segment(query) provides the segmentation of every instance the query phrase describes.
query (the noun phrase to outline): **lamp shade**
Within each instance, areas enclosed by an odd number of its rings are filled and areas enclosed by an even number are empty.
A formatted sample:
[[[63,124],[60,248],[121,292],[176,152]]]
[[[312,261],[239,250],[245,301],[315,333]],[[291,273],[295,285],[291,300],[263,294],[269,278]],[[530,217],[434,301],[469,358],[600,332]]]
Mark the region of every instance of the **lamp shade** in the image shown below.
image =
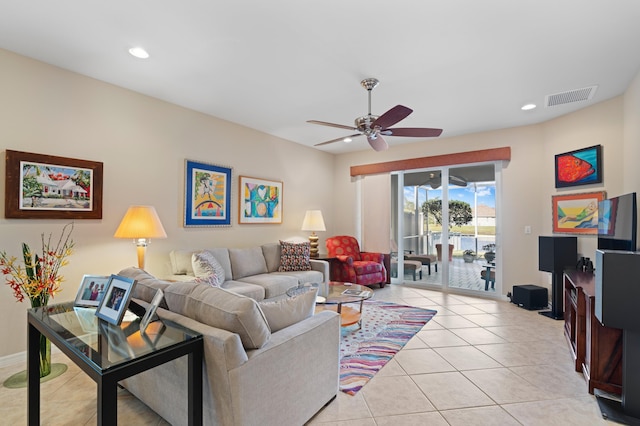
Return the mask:
[[[146,238],[166,238],[167,235],[154,207],[150,206],[130,206],[113,236],[117,238],[129,238],[133,239]]]
[[[308,210],[305,215],[302,226],[302,231],[326,231],[326,230],[322,214],[320,210]]]

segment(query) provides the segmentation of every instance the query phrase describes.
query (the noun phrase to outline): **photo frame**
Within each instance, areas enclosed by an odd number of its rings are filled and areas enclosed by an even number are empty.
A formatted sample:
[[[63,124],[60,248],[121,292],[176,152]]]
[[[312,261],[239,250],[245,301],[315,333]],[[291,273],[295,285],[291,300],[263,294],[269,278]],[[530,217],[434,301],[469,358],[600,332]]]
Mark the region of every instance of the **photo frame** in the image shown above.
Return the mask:
[[[240,224],[278,224],[282,223],[283,192],[283,183],[278,181],[274,181],[244,176],[239,176],[239,215],[238,219]]]
[[[27,219],[102,219],[103,163],[99,162],[17,151],[6,150],[5,189],[5,217]]]
[[[96,315],[107,322],[119,326],[126,311],[130,300],[132,291],[136,283],[135,279],[112,274],[109,279],[106,292],[99,305],[96,311]]]
[[[91,275],[84,275],[83,277],[74,302],[74,306],[85,307],[98,307],[108,287],[109,276]]]
[[[578,186],[598,183],[602,183],[602,149],[601,145],[596,145],[590,147],[555,155],[555,187],[558,188]]]
[[[153,298],[147,310],[142,318],[140,322],[140,333],[144,334],[156,311],[164,296],[162,289],[157,289],[156,293]]]
[[[185,165],[185,204],[184,227],[202,227],[231,226],[231,190],[232,168],[228,167],[186,160]]]
[[[599,192],[578,193],[552,196],[553,228],[554,233],[597,235],[598,231],[598,203],[606,198],[606,194],[603,190]]]

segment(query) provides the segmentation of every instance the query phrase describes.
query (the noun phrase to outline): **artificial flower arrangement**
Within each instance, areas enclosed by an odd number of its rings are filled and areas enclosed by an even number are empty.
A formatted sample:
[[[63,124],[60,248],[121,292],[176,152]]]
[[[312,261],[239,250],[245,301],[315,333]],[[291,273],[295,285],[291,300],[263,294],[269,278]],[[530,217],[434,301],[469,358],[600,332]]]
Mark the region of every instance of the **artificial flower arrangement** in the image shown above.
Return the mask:
[[[74,243],[71,237],[73,222],[64,226],[61,236],[56,244],[52,244],[52,234],[45,241],[45,235],[41,234],[42,246],[41,254],[34,254],[26,243],[22,242],[23,266],[15,256],[8,256],[5,250],[0,252],[0,272],[6,276],[7,284],[11,287],[18,302],[24,301],[25,297],[29,298],[32,308],[47,306],[50,297],[61,291],[61,284],[65,278],[58,271],[68,263],[68,257],[72,254]],[[41,334],[39,355],[40,361],[40,377],[45,377],[51,373],[51,342]]]
[[[68,264],[68,257],[72,254],[74,243],[71,236],[74,227],[73,222],[64,226],[62,233],[57,243],[52,244],[52,234],[45,240],[45,234],[41,234],[42,246],[41,254],[33,253],[28,244],[22,242],[23,264],[20,264],[15,256],[8,256],[5,251],[0,252],[0,272],[6,276],[7,284],[11,287],[18,302],[22,302],[26,297],[30,300],[32,307],[46,306],[50,298],[62,290],[60,286],[65,278],[59,273],[60,268]]]

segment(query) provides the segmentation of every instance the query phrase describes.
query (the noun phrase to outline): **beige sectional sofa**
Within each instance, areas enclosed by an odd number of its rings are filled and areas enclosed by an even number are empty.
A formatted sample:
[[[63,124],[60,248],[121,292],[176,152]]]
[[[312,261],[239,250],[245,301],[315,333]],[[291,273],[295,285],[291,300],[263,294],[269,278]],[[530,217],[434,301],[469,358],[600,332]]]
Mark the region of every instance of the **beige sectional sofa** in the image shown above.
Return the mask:
[[[208,249],[224,269],[225,280],[222,288],[250,297],[258,301],[285,296],[286,290],[299,284],[310,283],[316,283],[320,285],[318,293],[326,296],[329,277],[329,262],[310,259],[311,270],[278,272],[281,261],[281,244],[271,243],[256,247],[244,248],[216,248]],[[192,265],[192,256],[195,250],[175,250],[170,253],[171,273],[166,280],[175,281],[190,281],[194,279],[194,271]]]
[[[244,284],[265,287],[266,294],[272,297],[260,302],[244,295],[196,282],[172,282],[160,280],[133,266],[118,273],[137,280],[133,295],[135,302],[146,307],[158,289],[163,289],[165,297],[157,313],[160,318],[172,321],[204,335],[203,419],[206,425],[278,426],[283,425],[302,425],[337,395],[339,376],[340,319],[335,312],[323,311],[313,315],[316,294],[314,290],[294,298],[276,297],[280,290],[276,291],[261,281]],[[122,381],[124,387],[173,425],[187,424],[187,358],[183,357]],[[229,283],[229,288],[246,290],[245,285]],[[182,257],[174,252],[172,259],[178,262]],[[235,279],[240,269],[233,269]],[[278,280],[277,274],[272,273],[268,275]],[[277,287],[284,289],[289,283]]]

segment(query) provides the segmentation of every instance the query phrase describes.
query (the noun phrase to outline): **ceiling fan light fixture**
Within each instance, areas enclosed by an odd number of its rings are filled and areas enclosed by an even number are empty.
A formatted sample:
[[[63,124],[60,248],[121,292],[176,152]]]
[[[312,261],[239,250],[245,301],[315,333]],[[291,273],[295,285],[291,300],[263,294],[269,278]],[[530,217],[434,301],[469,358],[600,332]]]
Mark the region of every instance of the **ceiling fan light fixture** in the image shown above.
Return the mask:
[[[348,143],[352,142],[352,138],[348,137],[347,137],[343,139],[343,142]]]
[[[536,108],[538,106],[535,104],[531,103],[527,103],[521,107],[521,110],[526,111],[532,110]]]
[[[149,58],[149,54],[144,48],[140,47],[133,47],[129,49],[129,53],[133,56],[140,59],[145,59]]]

